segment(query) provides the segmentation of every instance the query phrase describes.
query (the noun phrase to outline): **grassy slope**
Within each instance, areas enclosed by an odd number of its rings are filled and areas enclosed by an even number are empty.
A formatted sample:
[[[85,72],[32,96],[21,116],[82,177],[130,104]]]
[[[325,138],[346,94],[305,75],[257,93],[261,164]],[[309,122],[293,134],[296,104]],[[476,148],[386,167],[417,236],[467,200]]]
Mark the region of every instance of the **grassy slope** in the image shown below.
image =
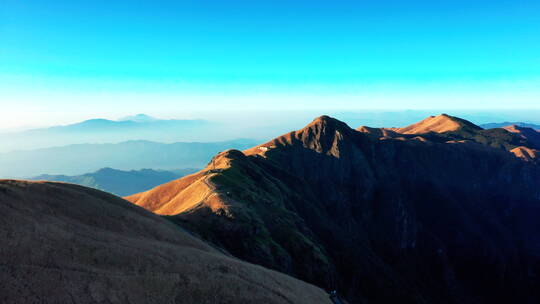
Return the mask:
[[[223,255],[211,247],[165,220],[110,194],[76,185],[2,180],[0,184],[0,210],[3,216],[0,222],[0,241],[3,245],[0,249],[0,282],[0,301],[7,303],[54,302],[63,303],[71,302],[146,303],[329,303],[327,295],[320,289],[282,274]]]

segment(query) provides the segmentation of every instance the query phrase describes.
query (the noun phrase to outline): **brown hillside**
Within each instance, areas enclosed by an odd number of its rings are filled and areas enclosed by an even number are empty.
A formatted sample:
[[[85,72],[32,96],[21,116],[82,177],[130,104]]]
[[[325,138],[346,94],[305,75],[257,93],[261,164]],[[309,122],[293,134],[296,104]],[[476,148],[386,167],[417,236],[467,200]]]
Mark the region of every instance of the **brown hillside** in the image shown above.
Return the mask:
[[[279,273],[226,256],[166,220],[107,193],[71,184],[0,180],[0,211],[2,215],[0,222],[0,283],[0,302],[7,303],[331,303],[323,290]]]
[[[482,129],[469,122],[455,117],[450,116],[446,114],[442,114],[437,116],[431,116],[419,122],[406,127],[400,128],[393,128],[392,130],[398,133],[407,134],[422,134],[430,132],[441,133],[455,131],[465,127],[469,127],[475,129],[481,130]]]

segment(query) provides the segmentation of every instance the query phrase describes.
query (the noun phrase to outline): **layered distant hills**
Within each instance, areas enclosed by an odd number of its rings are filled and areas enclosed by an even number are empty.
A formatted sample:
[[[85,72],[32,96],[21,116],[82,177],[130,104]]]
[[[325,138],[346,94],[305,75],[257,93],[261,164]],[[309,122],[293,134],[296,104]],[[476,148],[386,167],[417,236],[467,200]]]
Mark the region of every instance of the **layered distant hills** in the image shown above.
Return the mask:
[[[361,127],[354,129],[342,122],[327,116],[319,117],[305,127],[246,150],[230,150],[217,154],[206,168],[196,173],[126,198],[134,203],[169,219],[238,258],[286,273],[329,290],[337,289],[352,303],[536,303],[540,302],[540,202],[540,168],[535,157],[539,148],[535,133],[518,129],[484,129],[465,120],[445,114],[431,117],[410,126],[393,129]]]
[[[182,142],[167,144],[148,141],[131,141],[114,144],[81,144],[24,151],[19,151],[0,153],[0,178],[16,177],[20,178],[44,174],[57,175],[78,175],[98,170],[104,167],[109,167],[121,170],[137,170],[145,168],[168,170],[183,168],[200,168],[205,166],[213,155],[221,151],[233,148],[238,149],[244,149],[252,146],[258,142],[246,139],[210,143]]]
[[[501,128],[509,126],[515,125],[519,127],[532,128],[530,129],[540,130],[540,125],[538,124],[519,122],[503,122],[501,123],[492,123],[482,124],[480,125],[481,127],[486,129],[497,128]]]
[[[171,171],[146,169],[126,171],[117,170],[110,168],[103,168],[95,172],[75,176],[57,175],[49,175],[45,174],[31,178],[30,180],[40,180],[66,182],[80,185],[97,189],[121,196],[125,196],[148,190],[154,187],[197,171],[196,169],[182,169]]]
[[[166,120],[158,119],[142,114],[126,117],[119,120],[92,119],[69,125],[29,130],[15,133],[0,133],[0,152],[7,152],[15,150],[25,150],[86,143],[114,143],[132,140],[145,140],[163,142],[194,141],[203,138],[209,139],[207,135],[217,128],[218,124],[203,120]],[[221,139],[213,138],[212,141]]]

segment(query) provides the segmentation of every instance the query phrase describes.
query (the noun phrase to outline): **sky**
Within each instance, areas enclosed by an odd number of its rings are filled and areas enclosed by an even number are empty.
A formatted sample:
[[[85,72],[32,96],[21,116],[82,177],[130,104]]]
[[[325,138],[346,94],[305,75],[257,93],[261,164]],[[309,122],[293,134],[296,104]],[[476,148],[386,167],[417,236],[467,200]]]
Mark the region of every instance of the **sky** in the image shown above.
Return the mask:
[[[94,117],[115,118],[137,113],[144,113],[165,118],[199,118],[207,113],[224,114],[245,111],[293,111],[434,109],[515,110],[540,109],[540,1],[417,1],[303,1],[257,1],[154,1],[0,0],[0,105],[2,109],[1,130],[73,122]]]

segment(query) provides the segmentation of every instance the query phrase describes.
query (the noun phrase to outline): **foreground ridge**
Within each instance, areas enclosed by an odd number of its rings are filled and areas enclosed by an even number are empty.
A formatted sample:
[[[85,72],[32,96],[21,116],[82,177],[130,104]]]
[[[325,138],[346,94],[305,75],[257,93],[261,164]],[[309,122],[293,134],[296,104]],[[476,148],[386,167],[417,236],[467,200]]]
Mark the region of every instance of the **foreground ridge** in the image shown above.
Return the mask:
[[[110,194],[76,185],[60,183],[0,180],[1,242],[0,303],[33,303],[37,302],[58,303],[149,303],[324,303],[331,303],[326,293],[318,288],[282,274],[227,256],[166,220]]]

